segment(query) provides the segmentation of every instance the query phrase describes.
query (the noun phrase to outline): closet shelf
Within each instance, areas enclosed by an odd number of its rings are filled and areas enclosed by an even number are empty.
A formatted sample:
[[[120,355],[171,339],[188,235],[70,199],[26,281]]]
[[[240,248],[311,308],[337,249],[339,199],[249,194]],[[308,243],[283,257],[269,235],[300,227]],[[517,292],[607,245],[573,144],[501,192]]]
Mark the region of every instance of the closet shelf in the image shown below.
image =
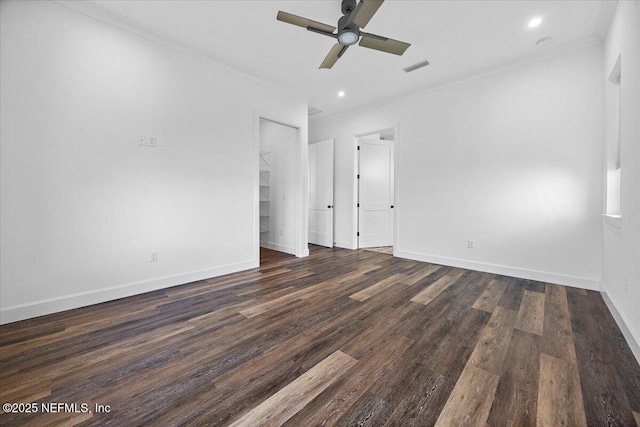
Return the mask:
[[[268,238],[270,218],[270,166],[269,161],[271,153],[262,151],[259,155],[260,159],[259,187],[260,213],[260,240],[261,244],[268,245]]]

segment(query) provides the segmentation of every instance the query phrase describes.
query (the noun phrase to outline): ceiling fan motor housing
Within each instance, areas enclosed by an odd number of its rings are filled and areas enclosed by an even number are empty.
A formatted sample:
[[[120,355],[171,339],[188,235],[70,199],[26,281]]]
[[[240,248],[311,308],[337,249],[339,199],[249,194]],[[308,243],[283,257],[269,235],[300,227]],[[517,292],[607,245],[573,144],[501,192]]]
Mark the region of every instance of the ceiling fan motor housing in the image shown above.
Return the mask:
[[[340,18],[338,22],[338,42],[344,46],[349,46],[354,44],[358,41],[360,33],[359,34],[359,29],[356,25],[352,24],[347,27],[348,15],[345,15]]]
[[[349,15],[345,15],[341,17],[340,17],[338,21],[338,25],[337,27],[339,32],[345,29],[349,28],[358,31],[359,27],[353,23],[352,23],[347,26],[348,21],[349,19]]]

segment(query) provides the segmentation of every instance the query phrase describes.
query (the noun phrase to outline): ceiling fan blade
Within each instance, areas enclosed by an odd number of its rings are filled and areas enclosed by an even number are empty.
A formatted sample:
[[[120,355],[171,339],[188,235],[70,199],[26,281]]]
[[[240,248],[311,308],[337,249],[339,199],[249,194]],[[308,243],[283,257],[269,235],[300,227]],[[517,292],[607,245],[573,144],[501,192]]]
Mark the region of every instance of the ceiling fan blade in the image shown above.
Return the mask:
[[[384,1],[385,0],[360,0],[360,1],[353,13],[354,15],[352,22],[360,28],[364,28],[368,23]]]
[[[410,45],[409,43],[374,35],[373,34],[361,33],[362,37],[358,45],[368,48],[381,51],[398,55],[402,55]]]
[[[338,43],[332,47],[332,48],[323,61],[319,68],[323,68],[330,69],[344,53],[347,50],[348,46],[344,46]]]
[[[288,13],[287,12],[279,11],[277,15],[277,20],[294,25],[296,25],[304,28],[318,30],[323,32],[332,33],[336,30],[336,27],[312,20]]]

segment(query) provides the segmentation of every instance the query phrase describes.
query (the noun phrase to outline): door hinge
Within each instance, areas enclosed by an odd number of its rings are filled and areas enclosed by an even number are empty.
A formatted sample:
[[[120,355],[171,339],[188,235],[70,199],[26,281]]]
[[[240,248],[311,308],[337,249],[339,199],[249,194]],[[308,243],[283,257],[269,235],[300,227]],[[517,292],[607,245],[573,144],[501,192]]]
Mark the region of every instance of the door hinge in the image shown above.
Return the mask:
[[[357,231],[357,237],[361,236],[360,235],[359,231],[358,233]]]
[[[357,205],[358,209],[360,206],[360,204],[358,202]]]
[[[360,146],[357,146],[357,150],[359,151],[360,150]]]
[[[357,179],[360,179],[360,174],[357,174]]]

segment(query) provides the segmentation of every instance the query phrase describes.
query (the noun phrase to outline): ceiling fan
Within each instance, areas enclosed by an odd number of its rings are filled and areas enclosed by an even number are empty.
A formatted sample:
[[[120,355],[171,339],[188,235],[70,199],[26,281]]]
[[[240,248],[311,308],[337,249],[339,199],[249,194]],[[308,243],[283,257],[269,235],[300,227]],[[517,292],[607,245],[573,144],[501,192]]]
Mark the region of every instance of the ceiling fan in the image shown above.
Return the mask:
[[[381,5],[385,0],[360,0],[357,4],[355,0],[342,0],[342,10],[343,16],[339,18],[337,27],[322,23],[281,11],[277,15],[277,20],[305,28],[310,31],[337,39],[338,43],[334,45],[322,63],[319,68],[331,68],[350,46],[358,42],[360,46],[398,55],[402,55],[411,44],[362,31],[361,31],[368,23]]]

